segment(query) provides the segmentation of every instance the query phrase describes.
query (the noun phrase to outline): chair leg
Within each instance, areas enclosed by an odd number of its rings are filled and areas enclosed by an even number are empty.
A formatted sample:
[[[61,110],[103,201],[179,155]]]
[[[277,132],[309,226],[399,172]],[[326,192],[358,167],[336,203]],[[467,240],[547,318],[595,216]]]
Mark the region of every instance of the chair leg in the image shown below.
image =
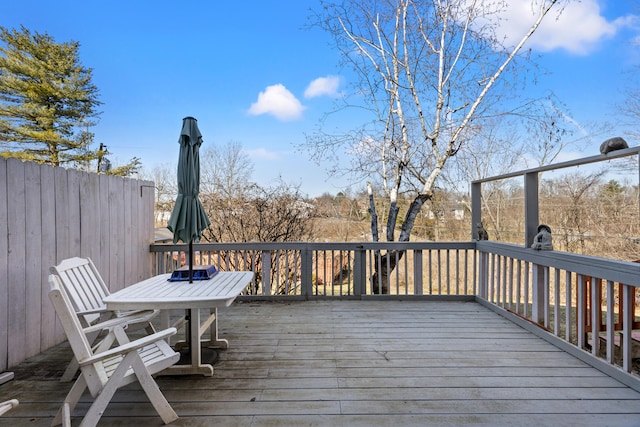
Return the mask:
[[[75,357],[73,357],[60,379],[60,382],[68,382],[72,381],[75,375],[79,368],[79,365]]]
[[[159,389],[136,350],[127,354],[113,373],[89,409],[80,425],[82,427],[94,427],[99,421],[107,406],[115,393],[121,385],[123,379],[130,366],[132,368],[139,382],[156,410],[166,425],[174,421],[179,418]]]
[[[127,354],[120,363],[91,405],[84,417],[80,425],[82,427],[92,427],[96,426],[118,388],[122,385],[122,381],[133,360],[140,357],[135,351]]]
[[[62,407],[62,426],[65,427],[71,427],[71,411],[69,408],[69,404],[65,402]]]
[[[169,424],[179,418],[173,409],[160,390],[157,384],[145,366],[141,359],[138,356],[132,363],[132,367],[137,378],[140,384],[150,401],[165,424]]]
[[[86,389],[87,385],[83,374],[81,373],[65,398],[62,406],[57,413],[51,425],[56,426],[61,424],[64,425],[66,421],[65,419],[66,413],[71,414],[75,408],[79,400]]]

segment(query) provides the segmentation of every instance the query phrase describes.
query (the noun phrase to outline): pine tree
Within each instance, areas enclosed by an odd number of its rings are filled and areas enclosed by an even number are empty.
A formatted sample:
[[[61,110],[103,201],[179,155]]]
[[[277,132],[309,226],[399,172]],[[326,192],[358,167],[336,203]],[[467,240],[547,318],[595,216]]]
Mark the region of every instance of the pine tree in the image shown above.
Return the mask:
[[[79,43],[74,41],[58,43],[49,35],[31,32],[24,27],[19,30],[0,27],[0,157],[15,157],[58,166],[62,165],[81,166],[97,159],[97,151],[89,149],[94,135],[89,130],[100,113],[96,109],[100,104],[97,87],[92,83],[92,69],[83,67],[79,60]]]

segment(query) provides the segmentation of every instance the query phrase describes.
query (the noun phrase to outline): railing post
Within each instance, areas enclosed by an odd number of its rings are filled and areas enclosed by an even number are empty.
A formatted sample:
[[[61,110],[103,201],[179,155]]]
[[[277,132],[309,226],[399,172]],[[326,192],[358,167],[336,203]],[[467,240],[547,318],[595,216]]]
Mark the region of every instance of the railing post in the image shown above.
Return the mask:
[[[471,185],[471,216],[472,214],[471,223],[471,240],[475,240],[477,238],[476,231],[476,225],[482,221],[481,205],[482,189],[482,184],[478,182],[473,182]]]
[[[532,244],[535,236],[538,232],[537,230],[539,223],[539,210],[538,197],[539,195],[538,172],[524,173],[524,183],[525,221],[525,247],[530,247]]]
[[[265,249],[262,253],[262,295],[271,295],[271,276],[270,278],[271,270],[271,251]]]
[[[313,251],[308,247],[306,247],[301,250],[301,292],[303,296],[307,299],[312,296],[313,290],[313,280],[312,273],[313,257],[312,259]]]
[[[357,245],[354,251],[353,280],[354,288],[354,295],[360,296],[361,295],[366,294],[366,253],[362,245]]]

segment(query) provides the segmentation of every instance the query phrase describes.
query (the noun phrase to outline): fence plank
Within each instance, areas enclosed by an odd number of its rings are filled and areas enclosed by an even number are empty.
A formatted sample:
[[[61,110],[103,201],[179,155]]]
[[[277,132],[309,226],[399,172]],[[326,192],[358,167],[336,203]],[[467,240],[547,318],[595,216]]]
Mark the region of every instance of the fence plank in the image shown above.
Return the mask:
[[[7,159],[7,191],[11,196],[7,202],[8,209],[7,228],[12,231],[8,234],[8,295],[8,305],[7,309],[9,333],[8,338],[8,365],[12,366],[27,357],[25,342],[26,330],[26,309],[25,268],[26,248],[25,244],[26,222],[26,209],[24,175],[24,168],[23,163],[15,159]]]
[[[95,262],[100,258],[100,239],[96,237],[96,231],[99,230],[100,219],[99,176],[96,174],[90,174],[80,187],[80,210],[82,217],[80,224],[80,251],[82,256],[89,257]]]
[[[9,326],[8,311],[8,240],[0,237],[0,373],[8,368],[8,324]],[[0,158],[0,222],[8,235],[8,208],[7,185],[7,160]]]
[[[69,200],[67,176],[67,171],[61,168],[56,168],[54,171],[55,193],[55,216],[56,220],[55,231],[56,263],[71,256],[69,229]]]
[[[67,170],[68,200],[69,207],[68,214],[68,226],[69,246],[70,256],[76,256],[79,254],[81,247],[81,237],[80,233],[81,225],[80,190],[81,186],[81,172],[73,169]]]
[[[113,291],[110,278],[110,267],[109,269],[111,237],[110,229],[111,225],[109,220],[110,216],[109,201],[109,177],[105,175],[99,175],[99,193],[100,219],[99,237],[100,239],[100,258],[94,261],[97,267],[110,290]]]
[[[42,241],[40,237],[42,233],[41,212],[41,192],[40,167],[34,163],[24,163],[25,197],[26,201],[25,206],[26,235],[25,240],[26,252],[25,263],[26,305],[25,309],[26,323],[26,352],[27,356],[37,355],[40,351],[41,334],[40,325],[41,321],[42,293],[41,267],[42,257]]]
[[[50,167],[41,167],[41,214],[42,231],[41,240],[42,244],[41,281],[42,300],[41,329],[41,351],[49,348],[59,342],[64,338],[64,332],[59,322],[56,322],[56,316],[53,307],[49,302],[48,296],[49,286],[47,280],[50,266],[57,264],[56,245],[56,234],[57,229],[56,222],[56,208],[55,169]]]
[[[108,206],[109,212],[110,234],[113,239],[109,249],[109,279],[112,292],[124,288],[124,259],[123,255],[124,237],[124,231],[123,226],[124,216],[121,211],[123,207],[123,191],[124,187],[121,181],[110,179],[108,184],[109,188],[109,202]]]
[[[132,224],[133,215],[132,214],[133,203],[134,203],[130,179],[123,182],[123,189],[121,202],[122,204],[121,210],[123,214],[123,221],[121,226],[123,230],[122,250],[123,262],[121,265],[124,269],[123,273],[125,277],[133,277],[134,265],[136,261],[133,255],[134,238]],[[126,283],[127,286],[135,281],[130,283]]]

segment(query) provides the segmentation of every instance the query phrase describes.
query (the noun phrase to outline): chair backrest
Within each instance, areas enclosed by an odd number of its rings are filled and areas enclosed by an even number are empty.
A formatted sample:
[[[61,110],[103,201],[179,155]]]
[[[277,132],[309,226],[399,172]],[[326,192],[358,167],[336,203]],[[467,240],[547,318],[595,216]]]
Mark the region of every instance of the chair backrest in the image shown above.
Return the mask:
[[[54,307],[56,313],[62,325],[75,357],[80,362],[84,361],[93,356],[93,351],[71,302],[58,276],[52,274],[48,277],[50,286],[49,297]],[[99,362],[93,365],[92,375],[85,375],[89,389],[93,392],[101,389],[107,378],[102,363]]]
[[[100,274],[90,258],[85,258],[76,257],[63,260],[58,266],[51,267],[50,272],[55,275],[59,276],[61,284],[66,292],[77,312],[93,312],[93,314],[85,314],[84,316],[87,323],[91,323],[100,316],[96,312],[100,310],[106,310],[106,306],[103,299],[110,294],[108,289]]]

